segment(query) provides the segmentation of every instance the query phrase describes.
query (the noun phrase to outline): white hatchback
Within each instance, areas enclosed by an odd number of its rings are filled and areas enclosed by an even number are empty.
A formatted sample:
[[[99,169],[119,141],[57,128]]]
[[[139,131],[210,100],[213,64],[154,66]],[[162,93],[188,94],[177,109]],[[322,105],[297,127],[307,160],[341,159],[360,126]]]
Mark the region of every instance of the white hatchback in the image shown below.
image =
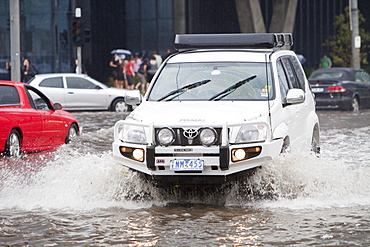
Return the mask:
[[[62,105],[64,110],[74,111],[75,110],[107,110],[124,112],[128,111],[128,106],[124,100],[127,90],[126,89],[112,88],[107,86],[84,74],[65,73],[53,74],[38,74],[28,83],[43,92],[53,102],[57,102]]]
[[[141,103],[126,119],[116,122],[114,130],[113,157],[121,164],[144,174],[160,183],[185,185],[193,185],[221,183],[243,176],[254,168],[261,166],[275,158],[287,149],[319,153],[319,123],[312,92],[295,52],[281,48],[292,43],[291,35],[283,34],[200,34],[198,35],[176,35],[175,46],[180,50],[165,61],[151,82],[150,88],[144,98],[134,92],[127,94],[126,103],[131,104]]]

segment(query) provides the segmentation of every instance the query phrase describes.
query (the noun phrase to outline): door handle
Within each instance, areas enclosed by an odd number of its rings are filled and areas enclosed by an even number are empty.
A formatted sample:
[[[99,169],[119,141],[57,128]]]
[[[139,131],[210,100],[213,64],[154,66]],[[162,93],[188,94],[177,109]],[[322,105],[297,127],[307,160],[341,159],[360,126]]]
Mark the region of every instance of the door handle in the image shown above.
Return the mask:
[[[68,92],[68,94],[74,94],[74,92]]]

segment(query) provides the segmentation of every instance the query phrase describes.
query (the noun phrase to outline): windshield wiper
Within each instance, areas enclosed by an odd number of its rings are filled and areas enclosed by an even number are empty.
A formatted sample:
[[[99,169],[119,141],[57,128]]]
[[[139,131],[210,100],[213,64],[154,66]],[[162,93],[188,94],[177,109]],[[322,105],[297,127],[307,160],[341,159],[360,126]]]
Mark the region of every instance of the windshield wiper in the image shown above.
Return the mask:
[[[175,98],[188,91],[194,88],[198,87],[207,83],[211,81],[212,80],[209,79],[205,80],[189,84],[178,89],[172,91],[167,94],[156,101],[161,101],[173,95],[175,95],[175,96],[171,98],[166,100],[166,101],[170,101]]]
[[[257,76],[258,75],[254,75],[250,77],[248,77],[248,78],[238,82],[222,91],[219,93],[213,96],[208,100],[210,101],[215,100],[219,100],[234,92],[236,89],[248,82],[256,78]]]

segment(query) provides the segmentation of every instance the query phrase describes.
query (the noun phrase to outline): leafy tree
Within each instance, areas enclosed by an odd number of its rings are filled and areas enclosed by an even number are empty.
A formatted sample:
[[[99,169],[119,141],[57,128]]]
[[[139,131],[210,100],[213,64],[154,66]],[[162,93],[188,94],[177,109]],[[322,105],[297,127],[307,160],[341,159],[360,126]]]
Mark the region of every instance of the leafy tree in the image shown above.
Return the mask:
[[[335,35],[331,37],[322,44],[331,48],[330,55],[333,59],[333,63],[337,66],[347,67],[351,67],[352,57],[352,50],[351,36],[350,25],[349,8],[345,6],[344,14],[340,14],[335,17],[334,25],[335,29]],[[361,37],[360,62],[364,64],[368,64],[367,57],[370,50],[370,33],[366,32],[364,28],[361,28],[361,24],[365,22],[365,19],[360,12],[358,13],[359,19],[359,33]]]

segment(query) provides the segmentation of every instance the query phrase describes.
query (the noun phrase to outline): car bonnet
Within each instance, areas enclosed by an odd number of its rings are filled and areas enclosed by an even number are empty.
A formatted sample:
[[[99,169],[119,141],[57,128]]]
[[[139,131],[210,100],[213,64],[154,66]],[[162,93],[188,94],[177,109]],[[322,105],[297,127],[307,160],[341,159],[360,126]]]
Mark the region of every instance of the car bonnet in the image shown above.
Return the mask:
[[[154,125],[177,125],[181,124],[188,125],[221,125],[226,122],[231,123],[236,123],[261,119],[266,120],[268,111],[268,101],[216,101],[195,102],[177,101],[175,102],[144,102],[131,113],[127,118],[131,121],[139,121],[145,123],[154,123]]]

